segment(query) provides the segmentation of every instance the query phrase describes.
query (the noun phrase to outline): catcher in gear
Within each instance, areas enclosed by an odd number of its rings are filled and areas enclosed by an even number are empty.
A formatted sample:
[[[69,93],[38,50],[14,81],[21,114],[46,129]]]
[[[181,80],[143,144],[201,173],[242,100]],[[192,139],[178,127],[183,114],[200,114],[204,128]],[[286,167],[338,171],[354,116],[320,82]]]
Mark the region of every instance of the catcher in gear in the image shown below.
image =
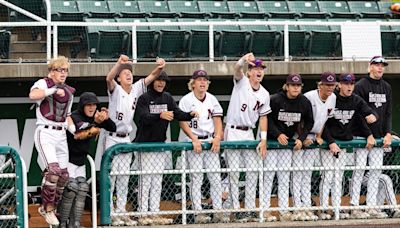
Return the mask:
[[[85,161],[89,151],[91,139],[99,135],[101,127],[110,132],[116,132],[116,124],[109,118],[107,109],[102,107],[99,112],[98,107],[99,101],[94,93],[90,92],[84,92],[80,97],[78,107],[68,118],[68,127],[67,138],[69,153],[69,164],[68,162],[69,181],[64,191],[61,202],[58,206],[57,213],[58,211],[59,217],[60,227],[80,227],[80,219],[84,208],[86,195],[89,190],[89,186],[86,180],[86,176]]]

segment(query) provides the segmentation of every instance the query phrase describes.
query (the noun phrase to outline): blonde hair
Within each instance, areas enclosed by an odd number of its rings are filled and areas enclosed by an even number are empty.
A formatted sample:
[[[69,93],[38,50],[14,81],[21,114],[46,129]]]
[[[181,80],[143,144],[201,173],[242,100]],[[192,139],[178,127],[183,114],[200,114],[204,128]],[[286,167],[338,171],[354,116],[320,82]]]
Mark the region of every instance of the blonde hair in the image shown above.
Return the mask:
[[[191,80],[187,83],[189,91],[193,91],[194,79],[189,79]],[[207,88],[206,88],[208,91],[208,86],[209,86],[211,82],[208,80],[207,81]]]
[[[51,59],[49,63],[48,64],[48,71],[51,71],[53,69],[60,68],[66,66],[66,68],[69,68],[70,66],[69,59],[64,56],[59,56],[56,58]]]

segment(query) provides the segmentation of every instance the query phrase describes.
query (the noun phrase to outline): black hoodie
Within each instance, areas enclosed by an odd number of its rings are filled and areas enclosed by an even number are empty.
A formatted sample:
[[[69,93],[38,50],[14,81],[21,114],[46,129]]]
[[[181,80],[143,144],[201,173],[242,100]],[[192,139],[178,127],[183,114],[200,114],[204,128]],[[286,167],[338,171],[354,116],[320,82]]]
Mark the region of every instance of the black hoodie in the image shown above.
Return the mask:
[[[270,103],[271,108],[272,112],[268,116],[268,134],[269,138],[273,139],[277,139],[280,134],[284,134],[291,139],[297,132],[301,141],[304,141],[312,128],[314,124],[312,108],[310,101],[302,94],[301,94],[294,99],[289,99],[285,91],[282,90],[277,93],[271,96]]]
[[[148,91],[138,98],[135,114],[135,119],[138,120],[136,137],[133,142],[165,142],[166,138],[166,132],[168,127],[169,121],[160,118],[160,113],[164,111],[173,111],[174,119],[181,121],[188,121],[192,119],[192,116],[188,113],[184,112],[180,110],[173,98],[169,93],[164,91],[160,93],[154,90],[152,82],[148,87]]]
[[[377,115],[379,117],[377,121],[369,126],[375,138],[380,138],[391,132],[392,128],[392,90],[390,84],[382,79],[377,80],[372,78],[368,75],[367,77],[363,78],[356,83],[354,93],[359,95],[372,109]]]
[[[96,127],[103,128],[110,132],[116,132],[116,126],[114,122],[110,118],[106,120],[100,124],[94,123],[94,116],[90,117],[86,116],[84,112],[84,106],[87,104],[98,104],[99,102],[95,94],[91,92],[84,92],[80,97],[80,98],[77,110],[73,111],[70,116],[73,121],[77,131],[88,129],[94,126]],[[75,165],[80,166],[85,164],[86,157],[89,152],[91,138],[80,140],[75,140],[73,135],[67,130],[67,137],[69,153],[69,162]]]
[[[368,137],[371,133],[371,131],[368,127],[366,123],[363,119],[367,116],[374,113],[373,111],[366,103],[362,98],[355,94],[348,97],[343,97],[336,90],[336,104],[333,118],[329,118],[326,123],[322,136],[329,144],[333,143],[337,140],[349,141],[353,139],[353,135],[352,131],[354,126],[358,125],[360,130],[360,136]],[[356,118],[359,114],[361,118]]]

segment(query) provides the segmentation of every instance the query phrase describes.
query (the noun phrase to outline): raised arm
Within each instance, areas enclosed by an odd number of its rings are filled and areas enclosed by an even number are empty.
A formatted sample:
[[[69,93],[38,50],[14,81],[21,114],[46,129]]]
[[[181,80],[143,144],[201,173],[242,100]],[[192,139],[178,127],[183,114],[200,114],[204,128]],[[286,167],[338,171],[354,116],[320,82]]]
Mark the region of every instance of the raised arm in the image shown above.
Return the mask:
[[[254,53],[247,53],[247,54],[241,57],[237,62],[234,67],[234,79],[237,81],[241,80],[244,75],[244,73],[243,68],[246,63],[253,65],[252,61],[256,60],[253,54]]]
[[[159,76],[161,72],[164,68],[166,63],[164,59],[162,58],[158,58],[156,62],[157,65],[153,70],[144,80],[146,86],[148,86],[152,82]]]
[[[131,63],[133,62],[129,61],[129,57],[125,55],[121,55],[116,63],[109,72],[106,77],[107,87],[108,90],[111,94],[115,88],[116,84],[116,81],[114,80],[117,75],[119,71],[120,66],[123,64],[133,64]]]

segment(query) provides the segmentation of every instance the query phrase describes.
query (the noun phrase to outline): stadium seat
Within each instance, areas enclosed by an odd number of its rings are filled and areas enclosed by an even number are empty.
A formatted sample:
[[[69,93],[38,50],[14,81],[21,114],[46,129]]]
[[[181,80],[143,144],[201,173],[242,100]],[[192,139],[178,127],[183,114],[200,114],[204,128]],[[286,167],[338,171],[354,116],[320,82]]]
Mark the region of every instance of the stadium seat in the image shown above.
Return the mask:
[[[89,17],[94,18],[113,18],[114,14],[115,13],[110,12],[106,1],[77,1],[77,4],[79,11],[83,12],[89,15]]]
[[[147,21],[150,22],[166,22],[164,23],[169,24],[171,22],[177,22],[177,19],[175,18],[148,18]],[[179,31],[180,29],[178,25],[170,26],[162,25],[164,26],[150,26],[151,31],[152,30],[159,31],[163,29],[174,30],[175,30]]]
[[[210,28],[206,25],[202,26],[194,25],[181,25],[178,27],[182,30],[190,31],[191,30],[203,30],[208,31],[209,29]],[[177,21],[180,22],[197,22],[206,21],[206,19],[190,18],[178,18]]]
[[[204,18],[208,15],[204,12],[200,12],[196,1],[188,1],[170,0],[172,1],[168,1],[168,5],[171,12],[177,13],[181,18]]]
[[[113,0],[115,1],[107,1],[110,11],[114,13],[119,17],[134,18],[144,18],[148,16],[150,16],[144,12],[141,12],[138,5],[136,1],[119,1]]]
[[[320,11],[319,7],[316,1],[288,1],[288,4],[289,10],[301,15],[304,18],[325,18],[329,16],[330,15],[326,12]]]
[[[318,4],[321,11],[330,13],[331,17],[340,18],[360,18],[361,14],[355,12],[351,12],[349,7],[346,1],[318,1]]]
[[[360,13],[363,17],[364,18],[385,18],[386,14],[387,13],[381,12],[380,11],[378,5],[375,1],[348,1],[348,4],[351,12],[355,12]]]
[[[328,21],[333,22],[344,22],[357,21],[356,19],[344,18],[329,18]],[[341,30],[339,25],[330,25],[331,30],[334,31],[338,31],[340,32]]]
[[[83,21],[84,13],[78,9],[77,5],[75,1],[51,1],[52,16],[52,20],[59,21]],[[73,27],[59,26],[58,29],[58,37],[59,41],[63,42],[67,42],[72,41],[78,38],[83,40],[85,28],[83,27]]]
[[[311,32],[309,54],[310,57],[341,57],[341,33],[337,31],[319,30],[311,30]]]
[[[289,11],[289,9],[286,1],[256,1],[259,11],[265,13],[268,17],[277,18],[291,18],[300,17],[300,15],[295,13],[296,12]]]
[[[209,14],[213,17],[218,18],[236,18],[238,15],[236,13],[232,12],[230,12],[227,4],[225,1],[198,1],[198,5],[200,12],[204,12]]]
[[[269,31],[270,29],[271,28],[267,25],[260,25],[250,24],[248,25],[240,25],[240,30],[247,31],[257,30],[260,31]],[[241,18],[237,20],[240,22],[254,22],[254,21],[258,22],[262,21],[266,22],[266,20],[256,19],[249,19]]]
[[[117,56],[124,50],[123,44],[127,43],[123,40],[126,39],[127,35],[125,31],[113,26],[107,26],[91,26],[87,27],[88,51],[88,55],[94,58],[113,58]],[[109,22],[115,22],[115,19],[91,18],[86,18],[85,21],[88,22],[102,22],[105,24]]]
[[[172,18],[176,17],[176,13],[171,12],[169,9],[166,1],[150,1],[140,0],[142,1],[138,1],[138,5],[141,12],[143,12],[147,13],[151,15],[151,17],[158,18]]]
[[[0,58],[3,59],[8,59],[9,57],[10,46],[11,32],[4,30],[0,30]]]
[[[262,12],[259,11],[257,5],[255,1],[228,1],[228,7],[230,12],[233,12],[237,14],[242,18],[265,18],[266,16],[266,14]]]
[[[380,12],[386,13],[389,18],[391,15],[391,13],[390,6],[394,4],[393,3],[392,1],[379,1],[377,2]]]
[[[193,58],[200,58],[209,57],[209,31],[207,30],[202,30],[192,29],[190,32],[190,37],[188,47],[188,57]],[[214,51],[216,47],[216,42],[214,41]],[[215,40],[215,34],[214,36],[214,40]]]

